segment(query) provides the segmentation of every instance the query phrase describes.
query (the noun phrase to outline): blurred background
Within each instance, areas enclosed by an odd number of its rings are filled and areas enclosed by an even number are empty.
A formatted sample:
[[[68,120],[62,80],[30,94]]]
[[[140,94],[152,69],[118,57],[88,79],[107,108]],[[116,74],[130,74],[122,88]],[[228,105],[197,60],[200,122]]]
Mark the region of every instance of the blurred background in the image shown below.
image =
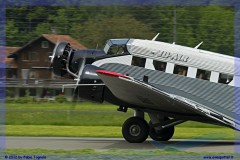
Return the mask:
[[[171,43],[175,42],[179,44],[193,47],[202,41],[204,42],[201,48],[225,54],[233,55],[234,17],[234,7],[228,7],[209,6],[199,7],[168,7],[150,6],[130,7],[113,6],[76,7],[29,7],[25,6],[21,7],[7,7],[6,14],[6,41],[7,46],[21,46],[42,34],[70,35],[88,48],[102,47],[107,39],[114,38],[133,38],[152,39],[159,31],[161,34],[157,40]]]

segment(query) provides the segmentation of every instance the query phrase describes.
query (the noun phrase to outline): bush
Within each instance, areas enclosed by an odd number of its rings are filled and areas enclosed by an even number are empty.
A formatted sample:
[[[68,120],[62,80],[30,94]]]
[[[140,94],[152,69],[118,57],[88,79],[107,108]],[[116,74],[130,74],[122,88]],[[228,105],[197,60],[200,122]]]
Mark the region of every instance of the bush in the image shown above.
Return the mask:
[[[15,103],[15,98],[11,97],[6,97],[5,102],[6,103]]]
[[[14,102],[19,103],[29,103],[33,102],[33,98],[32,97],[28,97],[24,96],[26,97],[20,97]]]
[[[55,101],[59,103],[62,103],[67,102],[67,98],[63,95],[59,95],[55,97]]]

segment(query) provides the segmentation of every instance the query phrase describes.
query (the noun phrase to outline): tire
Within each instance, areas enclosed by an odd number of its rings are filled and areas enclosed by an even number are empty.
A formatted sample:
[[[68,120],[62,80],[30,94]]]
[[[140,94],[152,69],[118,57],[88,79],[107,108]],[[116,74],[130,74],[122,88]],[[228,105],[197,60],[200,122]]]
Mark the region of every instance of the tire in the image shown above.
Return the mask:
[[[167,141],[171,139],[174,134],[174,126],[168,127],[156,132],[156,131],[153,126],[151,120],[149,123],[149,135],[153,140],[158,141]]]
[[[147,138],[149,133],[149,127],[147,123],[144,119],[137,117],[132,117],[128,119],[124,122],[124,123],[122,127],[122,134],[125,140],[131,143],[140,143],[144,142]]]

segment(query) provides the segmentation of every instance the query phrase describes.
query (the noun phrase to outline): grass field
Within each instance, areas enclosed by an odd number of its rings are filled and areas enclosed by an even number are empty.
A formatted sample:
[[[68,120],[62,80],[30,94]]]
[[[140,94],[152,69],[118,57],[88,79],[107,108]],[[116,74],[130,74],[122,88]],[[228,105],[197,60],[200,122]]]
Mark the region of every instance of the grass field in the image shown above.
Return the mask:
[[[127,118],[133,116],[133,112],[130,108],[127,113],[118,112],[117,107],[109,104],[82,103],[68,103],[64,104],[58,103],[45,103],[27,104],[8,103],[6,106],[6,125],[47,125],[70,126],[121,126]],[[208,128],[210,127],[219,128],[219,126],[212,125],[194,122],[187,122],[177,126],[180,127],[193,127]],[[146,116],[146,119],[149,120],[148,116]]]
[[[121,131],[121,127],[119,126],[65,126],[43,125],[7,125],[6,128],[6,134],[10,136],[45,136],[76,137],[122,137]],[[180,127],[176,127],[175,132],[173,138],[178,139],[212,139],[233,140],[234,138],[234,130],[226,128],[198,128]]]
[[[68,103],[64,104],[54,103],[19,104],[15,103],[14,104],[8,103],[6,106],[6,135],[15,136],[62,136],[85,137],[122,137],[121,132],[121,127],[125,120],[133,115],[133,111],[129,109],[128,113],[116,112],[117,107],[109,104],[81,103]],[[228,128],[194,122],[186,122],[176,127],[176,130],[173,138],[185,138],[208,139],[234,139],[234,130]],[[149,119],[146,115],[147,121]]]

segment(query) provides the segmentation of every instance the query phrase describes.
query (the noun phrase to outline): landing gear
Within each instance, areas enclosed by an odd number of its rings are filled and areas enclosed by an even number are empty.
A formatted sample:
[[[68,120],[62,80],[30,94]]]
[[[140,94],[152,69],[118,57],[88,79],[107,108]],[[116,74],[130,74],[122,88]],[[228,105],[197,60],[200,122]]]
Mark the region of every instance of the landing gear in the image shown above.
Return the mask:
[[[135,110],[134,115],[134,117],[132,117],[126,120],[122,127],[122,134],[126,141],[130,142],[131,143],[141,143],[145,141],[149,135],[153,140],[158,141],[167,141],[171,139],[174,133],[174,126],[182,123],[186,121],[187,120],[181,120],[173,118],[169,119],[170,118],[160,115],[162,114],[157,113],[147,112],[148,113],[151,120],[150,121],[148,125],[144,118],[144,112],[140,110]]]
[[[132,117],[128,119],[127,119],[123,125],[122,128],[122,134],[126,141],[130,142],[131,143],[140,143],[144,142],[147,138],[149,133],[149,127],[147,123],[143,118],[137,117]]]
[[[160,130],[155,129],[153,126],[152,122],[150,120],[149,125],[149,135],[153,140],[158,141],[167,141],[171,139],[174,133],[174,126],[168,127],[169,128],[164,128]]]

